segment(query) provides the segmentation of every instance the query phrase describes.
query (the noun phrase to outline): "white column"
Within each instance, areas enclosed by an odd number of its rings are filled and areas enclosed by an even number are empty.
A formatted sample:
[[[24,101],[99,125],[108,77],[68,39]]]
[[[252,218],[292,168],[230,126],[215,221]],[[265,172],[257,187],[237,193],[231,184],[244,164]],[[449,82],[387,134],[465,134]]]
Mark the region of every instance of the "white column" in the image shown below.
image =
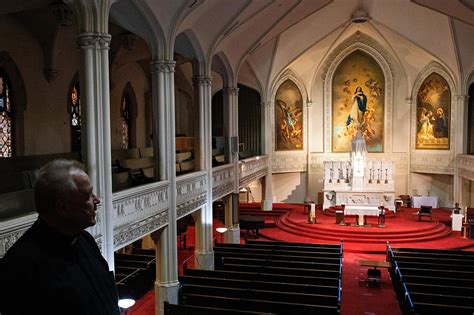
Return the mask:
[[[151,61],[152,75],[152,97],[153,119],[153,142],[155,161],[155,176],[161,180],[169,180],[169,188],[168,195],[169,199],[168,220],[168,225],[158,233],[153,235],[153,239],[156,245],[157,261],[157,278],[155,282],[155,314],[163,314],[163,301],[168,301],[172,303],[178,303],[178,290],[179,286],[177,264],[178,264],[177,251],[176,190],[175,159],[175,107],[174,80],[175,62],[167,60]]]
[[[212,201],[212,128],[211,101],[211,87],[212,77],[208,76],[193,76],[196,99],[195,106],[198,106],[199,114],[199,147],[198,151],[199,157],[198,159],[199,169],[206,171],[206,203],[195,215],[196,236],[195,253],[196,266],[203,269],[210,270],[214,270],[214,256],[212,248],[213,246],[213,224]]]
[[[406,192],[406,194],[411,195],[413,192],[412,182],[411,165],[411,156],[412,152],[411,141],[408,141],[408,146],[407,150],[408,154],[407,169],[407,184],[405,188]],[[408,108],[410,115],[411,116],[412,112],[412,99],[410,98],[406,98],[405,101],[406,107]],[[415,129],[415,134],[411,134],[411,128],[409,134],[410,135],[409,139],[413,139],[414,137],[416,140],[416,131]],[[416,114],[415,112],[415,117],[411,117],[410,121],[412,121],[412,119],[416,120]],[[396,174],[394,174],[394,180],[396,183]],[[395,129],[392,131],[395,132]]]
[[[81,91],[81,101],[84,121],[83,136],[83,159],[89,170],[90,178],[96,194],[101,199],[104,222],[102,226],[103,232],[103,254],[112,270],[114,269],[113,208],[112,189],[110,123],[109,67],[109,59],[108,52],[111,38],[111,34],[101,33],[78,33],[78,41],[81,51],[80,81]]]
[[[469,95],[455,95],[454,111],[453,111],[456,115],[455,119],[451,119],[450,122],[455,122],[453,128],[449,128],[454,131],[455,138],[454,141],[454,167],[453,196],[454,202],[460,202],[463,200],[462,191],[462,178],[459,174],[457,161],[458,162],[457,156],[466,152],[466,133],[464,127],[467,121],[467,116],[465,119],[465,113],[469,112],[467,110]]]
[[[234,164],[234,182],[233,193],[238,195],[239,189],[239,163],[238,140],[238,88],[224,88],[223,91],[224,116],[225,136],[227,145],[226,146],[226,152],[229,158],[229,163]],[[232,195],[225,197],[225,225],[227,229],[225,236],[225,243],[233,243],[237,244],[240,243],[240,231],[239,224],[233,224],[233,212],[239,210],[236,206],[234,210],[234,204],[232,201]],[[235,148],[232,148],[232,139],[234,139]]]
[[[268,156],[268,170],[267,174],[264,178],[264,185],[262,205],[262,210],[272,210],[273,197],[272,178],[272,153],[273,149],[272,132],[272,123],[273,119],[272,114],[272,106],[273,102],[262,102],[261,108],[263,112],[261,116],[262,118],[262,123],[261,125],[265,127],[262,131],[263,139],[263,150],[264,154]]]

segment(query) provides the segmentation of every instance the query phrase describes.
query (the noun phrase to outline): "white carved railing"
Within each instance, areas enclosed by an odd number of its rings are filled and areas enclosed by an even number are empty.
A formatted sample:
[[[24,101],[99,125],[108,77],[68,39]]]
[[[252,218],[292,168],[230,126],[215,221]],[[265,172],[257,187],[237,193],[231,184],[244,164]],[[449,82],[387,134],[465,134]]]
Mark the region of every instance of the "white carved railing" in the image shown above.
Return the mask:
[[[457,174],[462,177],[472,181],[474,181],[474,155],[458,155],[457,158]]]
[[[0,258],[3,257],[6,252],[20,237],[33,223],[37,218],[37,213],[32,213],[27,215],[0,222]]]
[[[135,187],[122,191],[113,194],[113,209],[114,231],[114,246],[117,249],[138,239],[160,228],[168,223],[169,185],[169,181],[163,181]]]
[[[251,183],[251,182],[256,180],[267,175],[268,171],[268,166],[269,160],[268,156],[258,156],[247,159],[243,160],[242,159],[239,163],[240,174],[239,179],[239,188],[244,187]]]
[[[177,210],[177,219],[178,219],[188,214],[197,209],[206,203],[207,186],[206,173],[207,172],[202,171],[198,172],[194,172],[189,174],[179,176],[176,178],[177,194]]]
[[[220,198],[233,192],[234,183],[235,177],[234,164],[228,164],[220,166],[212,168],[212,200],[216,200]]]

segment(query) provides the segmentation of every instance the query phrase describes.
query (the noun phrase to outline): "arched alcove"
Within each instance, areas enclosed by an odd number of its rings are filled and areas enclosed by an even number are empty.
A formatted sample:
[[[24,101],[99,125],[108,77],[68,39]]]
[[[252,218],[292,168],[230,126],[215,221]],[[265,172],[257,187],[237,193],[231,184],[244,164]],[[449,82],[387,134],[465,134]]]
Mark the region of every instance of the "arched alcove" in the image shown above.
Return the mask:
[[[370,57],[381,70],[385,81],[383,86],[380,86],[384,92],[383,102],[384,106],[383,121],[384,131],[382,136],[383,142],[382,144],[383,152],[387,153],[392,150],[392,136],[391,132],[392,128],[393,106],[393,98],[394,62],[388,52],[377,42],[366,34],[357,31],[356,33],[338,46],[332,52],[326,59],[327,60],[321,72],[324,87],[324,112],[325,130],[325,152],[333,152],[332,141],[333,131],[334,127],[332,123],[333,119],[333,114],[332,110],[334,101],[333,98],[333,80],[339,65],[350,55],[355,52],[360,52]]]
[[[27,100],[24,82],[21,74],[16,64],[9,54],[4,51],[0,51],[0,69],[8,79],[8,84],[10,88],[10,94],[9,96],[12,108],[11,116],[12,120],[11,124],[12,128],[11,132],[12,138],[12,156],[18,155],[17,156],[24,154],[24,112],[26,109]]]
[[[271,109],[273,119],[272,122],[272,134],[273,151],[278,151],[277,144],[277,127],[277,107],[281,108],[276,101],[278,92],[281,86],[286,82],[291,82],[298,91],[299,95],[300,93],[301,104],[297,106],[301,106],[301,114],[299,120],[301,124],[301,147],[285,150],[295,150],[302,151],[306,150],[307,132],[307,125],[304,117],[306,117],[307,113],[308,96],[306,88],[302,82],[302,81],[291,69],[287,69],[279,78],[275,81],[272,87],[272,98],[271,96],[272,104]]]
[[[469,101],[468,102],[468,116],[467,141],[467,154],[474,154],[474,83],[471,83],[468,90]]]

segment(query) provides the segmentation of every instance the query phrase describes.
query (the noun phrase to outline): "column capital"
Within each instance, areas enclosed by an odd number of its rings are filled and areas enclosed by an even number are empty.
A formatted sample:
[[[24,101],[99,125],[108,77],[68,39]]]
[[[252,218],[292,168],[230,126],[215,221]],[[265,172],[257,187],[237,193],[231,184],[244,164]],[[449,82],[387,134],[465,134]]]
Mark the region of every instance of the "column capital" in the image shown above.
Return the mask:
[[[469,95],[454,95],[454,99],[458,102],[467,102],[469,98]]]
[[[175,71],[176,62],[172,60],[159,60],[155,61],[150,61],[151,67],[151,71],[152,73],[159,72],[170,73],[174,73]]]
[[[227,95],[238,96],[239,90],[239,88],[237,88],[225,87],[224,89],[223,87],[223,91],[222,89],[224,95]]]
[[[191,79],[193,79],[193,84],[197,86],[208,85],[210,86],[212,83],[212,76],[200,75],[196,76],[195,76]]]
[[[79,33],[77,36],[77,42],[78,46],[82,49],[92,48],[97,49],[109,49],[111,40],[111,35],[106,33]]]
[[[272,102],[268,101],[264,102],[259,103],[262,105],[260,106],[263,106],[265,108],[270,108],[272,104]]]

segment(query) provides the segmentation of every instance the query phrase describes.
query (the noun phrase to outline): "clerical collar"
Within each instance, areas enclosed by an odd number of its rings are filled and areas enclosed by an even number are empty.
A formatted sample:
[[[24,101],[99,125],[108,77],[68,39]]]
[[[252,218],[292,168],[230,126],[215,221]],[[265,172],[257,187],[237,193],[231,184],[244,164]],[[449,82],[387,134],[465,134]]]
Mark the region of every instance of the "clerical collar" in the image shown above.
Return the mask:
[[[38,224],[40,228],[44,231],[48,233],[49,237],[54,241],[64,244],[64,245],[71,246],[75,244],[79,236],[79,232],[77,235],[68,235],[60,232],[56,229],[50,226],[44,219],[45,218],[38,217]]]

